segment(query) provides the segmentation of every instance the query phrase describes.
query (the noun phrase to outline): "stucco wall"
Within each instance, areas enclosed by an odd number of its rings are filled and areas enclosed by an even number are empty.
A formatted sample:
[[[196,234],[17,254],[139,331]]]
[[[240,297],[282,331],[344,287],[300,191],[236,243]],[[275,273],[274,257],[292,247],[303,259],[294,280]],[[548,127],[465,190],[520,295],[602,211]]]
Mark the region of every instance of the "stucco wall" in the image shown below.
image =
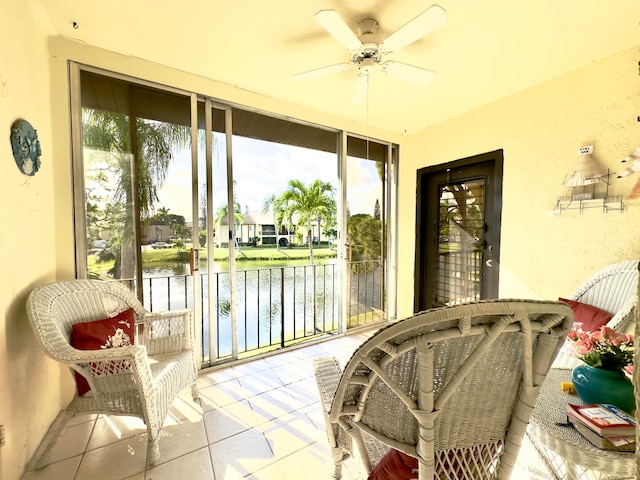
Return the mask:
[[[635,48],[597,62],[413,135],[401,150],[399,217],[400,228],[399,289],[399,317],[410,314],[413,309],[416,169],[499,149],[504,149],[504,169],[500,277],[499,294],[502,298],[514,297],[552,299],[571,294],[584,279],[607,264],[640,257],[640,219],[638,201],[626,197],[640,177],[638,173],[618,180],[613,174],[609,194],[625,197],[625,213],[611,212],[604,214],[598,209],[588,210],[581,215],[574,212],[564,212],[559,216],[548,215],[555,205],[557,196],[570,192],[561,182],[577,160],[577,150],[580,146],[594,145],[594,158],[613,172],[621,172],[625,167],[620,160],[640,146],[640,77],[637,72],[640,49]]]
[[[333,117],[314,115],[300,108],[162,66],[111,53],[58,37],[48,37],[50,32],[37,9],[37,1],[3,3],[0,19],[0,118],[1,168],[0,208],[4,226],[0,241],[3,287],[0,291],[0,306],[4,314],[0,326],[0,424],[6,426],[6,445],[0,449],[0,480],[17,480],[57,412],[68,400],[73,388],[70,375],[40,353],[29,328],[24,307],[28,292],[36,285],[73,276],[73,209],[72,204],[67,65],[69,59],[333,127],[361,133],[366,128]],[[413,298],[415,211],[415,176],[418,168],[501,148],[505,154],[500,296],[551,298],[571,293],[580,281],[595,270],[611,262],[640,256],[640,221],[637,202],[627,201],[627,212],[604,215],[594,210],[581,215],[548,216],[557,196],[566,193],[561,180],[577,158],[575,151],[581,145],[594,144],[596,158],[616,172],[622,170],[619,160],[639,146],[640,78],[637,71],[638,49],[632,49],[407,138],[370,130],[368,134],[401,144],[398,294],[399,317],[411,313]],[[10,126],[16,118],[27,118],[38,130],[43,152],[41,171],[33,178],[21,174],[14,164],[8,139]],[[628,194],[640,174],[612,182],[611,194]]]
[[[34,286],[54,279],[56,267],[55,240],[55,221],[53,195],[53,177],[56,161],[52,154],[51,115],[49,96],[49,71],[46,50],[46,25],[42,24],[38,9],[30,2],[4,2],[0,19],[0,209],[2,216],[2,231],[0,235],[0,260],[3,286],[0,290],[0,393],[0,423],[6,428],[6,445],[0,448],[0,480],[17,480],[43,435],[61,407],[60,368],[40,352],[29,326],[25,308],[26,296]],[[9,139],[11,125],[18,117],[29,121],[38,132],[42,150],[42,169],[34,176],[26,176],[19,171],[14,161]]]

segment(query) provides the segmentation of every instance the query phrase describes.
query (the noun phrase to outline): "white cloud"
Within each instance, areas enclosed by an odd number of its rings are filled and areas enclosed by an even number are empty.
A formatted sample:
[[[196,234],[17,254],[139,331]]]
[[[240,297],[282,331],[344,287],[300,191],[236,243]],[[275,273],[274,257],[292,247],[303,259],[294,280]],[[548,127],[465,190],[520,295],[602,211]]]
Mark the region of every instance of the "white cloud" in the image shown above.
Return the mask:
[[[278,194],[286,190],[289,179],[296,179],[309,183],[317,179],[333,184],[337,188],[338,184],[336,155],[331,153],[238,137],[234,137],[233,152],[233,177],[235,181],[235,194],[243,212],[248,205],[250,211],[261,210],[265,196],[272,194]],[[381,199],[381,183],[375,168],[375,162],[366,160],[349,158],[347,166],[347,198],[351,213],[365,213],[372,214],[376,199]],[[173,213],[185,216],[186,220],[191,222],[191,157],[189,152],[180,152],[174,156],[174,160],[169,169],[166,183],[159,191],[159,207],[167,208]],[[226,151],[223,145],[214,150],[213,166],[214,208],[226,201]],[[203,179],[200,185],[205,181],[205,167],[201,164],[200,173]]]

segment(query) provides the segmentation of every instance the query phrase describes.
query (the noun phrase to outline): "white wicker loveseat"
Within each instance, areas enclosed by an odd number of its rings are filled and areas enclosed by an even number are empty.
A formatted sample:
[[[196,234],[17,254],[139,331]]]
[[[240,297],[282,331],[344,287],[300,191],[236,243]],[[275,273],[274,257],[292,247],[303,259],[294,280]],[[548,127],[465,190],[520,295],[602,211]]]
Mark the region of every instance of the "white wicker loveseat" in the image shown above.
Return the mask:
[[[438,478],[457,479],[509,479],[540,387],[554,358],[573,322],[573,313],[565,303],[524,300],[493,300],[429,310],[382,328],[357,349],[342,372],[336,358],[314,359],[315,374],[325,415],[328,439],[335,465],[333,478],[340,479],[342,460],[352,455],[360,459],[365,471],[370,472],[391,447],[418,460],[418,478],[422,480]]]
[[[53,359],[63,363],[86,379],[91,390],[81,396],[77,392],[68,406],[60,414],[34,457],[33,467],[42,468],[47,464],[50,452],[64,431],[70,419],[78,414],[91,413],[137,416],[145,422],[148,434],[147,465],[152,466],[159,458],[159,434],[171,404],[178,393],[186,387],[191,386],[193,399],[197,398],[196,378],[197,374],[191,332],[192,310],[171,311],[159,313],[149,313],[131,292],[119,284],[95,280],[72,280],[49,284],[35,289],[28,297],[27,310],[32,327],[46,354]],[[135,319],[135,337],[133,345],[95,350],[79,350],[71,346],[72,325],[108,318],[132,308]]]
[[[584,281],[568,299],[576,301],[596,307],[611,314],[611,318],[606,326],[625,333],[635,334],[636,314],[638,299],[639,260],[633,260],[614,263],[603,268]],[[573,368],[582,362],[564,348],[557,357],[553,365],[555,367]],[[577,323],[580,318],[576,318]]]
[[[638,260],[632,260],[615,263],[605,267],[591,276],[581,284],[569,299],[574,300],[594,306],[611,313],[612,317],[607,326],[626,333],[634,333],[635,323],[635,311],[638,301],[637,291],[638,285]]]

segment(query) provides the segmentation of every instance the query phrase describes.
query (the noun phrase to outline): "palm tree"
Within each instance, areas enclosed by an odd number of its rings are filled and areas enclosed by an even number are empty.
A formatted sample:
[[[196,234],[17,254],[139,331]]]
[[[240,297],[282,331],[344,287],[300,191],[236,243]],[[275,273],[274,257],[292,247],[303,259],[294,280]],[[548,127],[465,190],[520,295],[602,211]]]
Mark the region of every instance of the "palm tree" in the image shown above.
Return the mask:
[[[293,217],[296,217],[296,225],[306,225],[307,240],[309,245],[310,263],[314,265],[312,229],[312,222],[317,220],[319,228],[319,237],[321,223],[331,218],[337,208],[333,197],[334,189],[331,184],[317,179],[308,186],[299,180],[289,180],[287,189],[272,204],[277,210],[275,216],[279,221],[278,230],[285,222],[289,230],[293,225]]]
[[[159,208],[156,214],[157,219],[166,223],[169,216],[169,209],[165,207],[160,207],[162,208]]]
[[[217,226],[222,224],[222,222],[228,218],[228,204],[224,203],[219,206],[216,211],[214,221],[214,225]],[[237,202],[234,206],[234,213],[233,211],[234,223],[241,226],[244,221],[244,217],[240,211],[241,207]]]
[[[133,118],[123,114],[91,109],[84,109],[82,114],[83,134],[83,144],[85,148],[106,152],[106,170],[96,175],[96,181],[104,183],[109,180],[114,180],[115,187],[108,205],[117,205],[122,213],[123,222],[119,224],[117,236],[121,237],[117,255],[121,260],[119,269],[113,272],[116,278],[135,278],[133,225],[137,214],[142,219],[148,219],[151,215],[158,198],[158,190],[164,183],[174,149],[183,148],[190,144],[190,127],[149,120]],[[133,178],[132,172],[134,168],[138,179],[137,195],[134,199]]]
[[[275,194],[271,194],[266,197],[263,201],[262,213],[265,214],[271,211],[273,215],[274,223],[276,230],[276,249],[279,251],[280,244],[278,238],[281,231],[282,219],[282,210],[281,206],[279,202],[279,198]]]

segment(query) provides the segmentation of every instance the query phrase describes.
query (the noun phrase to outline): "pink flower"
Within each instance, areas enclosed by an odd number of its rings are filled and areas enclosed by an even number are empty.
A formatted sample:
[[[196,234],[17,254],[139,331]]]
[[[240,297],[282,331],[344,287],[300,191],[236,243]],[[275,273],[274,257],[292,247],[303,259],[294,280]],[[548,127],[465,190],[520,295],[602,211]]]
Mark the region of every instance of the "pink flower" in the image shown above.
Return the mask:
[[[567,337],[570,342],[574,352],[578,357],[590,366],[611,370],[620,370],[625,369],[633,364],[633,355],[634,351],[633,342],[633,338],[631,335],[618,332],[606,326],[602,326],[599,330],[592,332],[586,332],[582,330],[580,323],[573,326]]]

